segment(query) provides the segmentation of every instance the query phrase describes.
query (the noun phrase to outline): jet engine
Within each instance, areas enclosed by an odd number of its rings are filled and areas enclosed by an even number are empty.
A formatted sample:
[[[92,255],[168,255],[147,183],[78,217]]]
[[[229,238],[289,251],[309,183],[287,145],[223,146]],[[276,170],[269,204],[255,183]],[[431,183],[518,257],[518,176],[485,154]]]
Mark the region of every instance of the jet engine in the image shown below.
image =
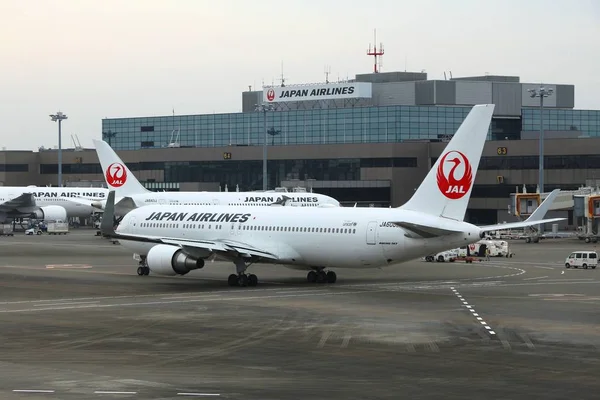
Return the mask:
[[[146,262],[151,272],[161,275],[173,276],[176,275],[184,275],[195,269],[199,269],[204,267],[204,259],[200,258],[196,258],[186,254],[179,248],[169,245],[160,244],[151,248],[148,253],[146,258]]]
[[[53,221],[67,221],[67,212],[65,208],[61,206],[43,206],[37,210],[32,213],[31,218],[40,220]]]

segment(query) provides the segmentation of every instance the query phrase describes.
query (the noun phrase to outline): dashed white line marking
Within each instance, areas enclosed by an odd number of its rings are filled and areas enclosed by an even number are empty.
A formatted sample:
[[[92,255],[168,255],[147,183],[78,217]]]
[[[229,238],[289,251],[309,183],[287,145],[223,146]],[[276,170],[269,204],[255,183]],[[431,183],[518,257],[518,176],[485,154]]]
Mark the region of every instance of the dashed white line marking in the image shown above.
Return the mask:
[[[541,277],[535,277],[525,278],[522,280],[534,280],[548,278],[548,276],[543,276]]]
[[[99,301],[88,301],[86,302],[67,302],[47,304],[35,304],[32,306],[37,307],[54,306],[58,306],[58,307],[62,306],[71,305],[75,305],[94,304],[99,303]]]
[[[94,391],[94,394],[137,394],[137,392],[125,391]]]
[[[182,396],[220,396],[220,394],[212,393],[194,393],[184,392],[180,392],[176,394]]]
[[[52,390],[47,390],[29,389],[16,389],[12,391],[14,392],[31,393],[53,393],[56,391]]]
[[[488,333],[492,335],[496,335],[496,334],[488,324],[475,311],[471,305],[466,301],[464,301],[464,299],[457,290],[453,287],[450,288],[453,292],[461,301],[465,306],[477,319],[487,330]]]

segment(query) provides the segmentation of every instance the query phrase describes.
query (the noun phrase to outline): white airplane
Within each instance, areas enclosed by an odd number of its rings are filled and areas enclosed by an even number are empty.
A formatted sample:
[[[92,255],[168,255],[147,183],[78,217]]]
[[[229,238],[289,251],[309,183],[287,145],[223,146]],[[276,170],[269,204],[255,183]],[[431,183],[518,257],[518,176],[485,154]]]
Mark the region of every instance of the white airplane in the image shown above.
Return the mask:
[[[565,218],[518,222],[480,227],[463,221],[495,105],[478,105],[473,108],[411,199],[400,208],[304,208],[282,207],[270,208],[178,206],[149,206],[136,209],[127,214],[115,230],[110,219],[104,219],[101,228],[105,235],[116,239],[126,248],[139,255],[141,259],[138,274],[147,275],[149,271],[161,275],[184,275],[192,270],[203,268],[206,259],[216,256],[230,260],[235,264],[237,273],[229,275],[229,285],[255,286],[259,280],[254,274],[246,275],[247,267],[255,262],[278,264],[295,269],[308,270],[307,279],[312,282],[336,282],[336,273],[328,268],[378,268],[416,259],[436,252],[477,242],[489,231],[522,227],[557,221]],[[110,191],[105,213],[112,214],[115,193]]]
[[[261,206],[279,205],[305,207],[340,207],[340,202],[326,195],[314,193],[284,193],[272,191],[264,192],[152,192],[148,190],[140,183],[114,151],[105,141],[93,140],[107,185],[116,192],[116,204],[115,213],[121,216],[138,207],[150,205],[196,205]],[[105,200],[91,204],[97,208],[104,209],[107,200]],[[83,204],[90,204],[88,201],[82,201]]]
[[[4,222],[20,218],[31,218],[43,220],[65,221],[70,217],[88,217],[96,210],[89,203],[106,199],[109,191],[107,188],[45,187],[29,186],[25,187],[0,187],[0,221]],[[81,198],[87,199],[87,204],[82,204]]]

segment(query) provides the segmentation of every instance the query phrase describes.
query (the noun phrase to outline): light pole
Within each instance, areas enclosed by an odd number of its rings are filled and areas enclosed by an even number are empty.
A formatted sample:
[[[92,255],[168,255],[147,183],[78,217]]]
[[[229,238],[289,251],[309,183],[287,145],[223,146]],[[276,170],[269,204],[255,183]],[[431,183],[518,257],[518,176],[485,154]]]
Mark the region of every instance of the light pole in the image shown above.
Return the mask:
[[[263,148],[263,191],[267,190],[268,177],[267,174],[267,146],[268,134],[266,118],[267,111],[274,111],[275,109],[272,104],[261,104],[259,105],[255,105],[255,111],[263,112],[264,135]]]
[[[548,97],[553,94],[553,89],[547,89],[542,86],[538,89],[528,89],[531,98],[540,97],[540,124],[539,147],[539,190],[540,194],[544,192],[544,142],[543,111],[544,97]]]
[[[543,85],[538,89],[528,89],[531,98],[540,97],[540,122],[539,145],[539,189],[540,197],[544,192],[544,138],[543,113],[544,97],[548,97],[553,94],[553,89],[546,89]],[[541,234],[543,226],[539,224],[539,233]]]
[[[62,120],[68,119],[67,115],[59,111],[55,114],[50,114],[51,120],[55,122],[58,121],[58,186],[62,188],[62,152],[61,129],[61,124]]]

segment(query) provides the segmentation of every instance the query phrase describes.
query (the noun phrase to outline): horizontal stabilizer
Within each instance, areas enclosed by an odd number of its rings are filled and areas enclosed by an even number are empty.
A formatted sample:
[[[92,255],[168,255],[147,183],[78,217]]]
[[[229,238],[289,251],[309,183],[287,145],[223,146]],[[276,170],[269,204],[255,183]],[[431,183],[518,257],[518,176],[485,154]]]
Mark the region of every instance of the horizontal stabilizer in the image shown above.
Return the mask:
[[[417,236],[412,236],[410,237],[427,238],[431,238],[459,233],[462,231],[451,230],[428,226],[426,225],[412,223],[406,222],[391,222]]]
[[[536,220],[533,221],[529,220],[519,222],[500,224],[485,226],[481,227],[481,230],[484,232],[509,229],[517,229],[532,226],[561,221],[566,220],[566,218],[552,218],[554,219]]]

